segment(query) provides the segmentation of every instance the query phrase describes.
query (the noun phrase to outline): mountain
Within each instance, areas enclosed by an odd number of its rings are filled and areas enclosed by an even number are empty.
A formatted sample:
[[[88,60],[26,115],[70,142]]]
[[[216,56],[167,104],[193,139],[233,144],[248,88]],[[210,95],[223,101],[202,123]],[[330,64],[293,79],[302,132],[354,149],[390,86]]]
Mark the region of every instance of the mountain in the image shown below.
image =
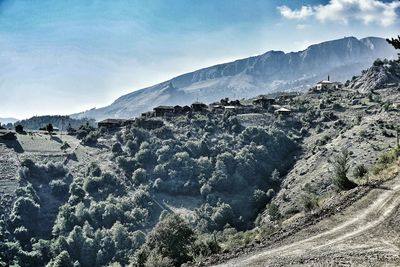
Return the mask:
[[[0,124],[3,124],[14,123],[18,121],[18,119],[9,117],[10,118],[1,118],[0,116]]]
[[[383,38],[371,37],[360,39],[353,37],[346,37],[341,39],[329,41],[313,45],[302,51],[287,53],[280,51],[269,51],[264,54],[206,68],[182,75],[156,85],[132,92],[119,98],[112,104],[103,108],[95,109],[72,115],[79,118],[88,117],[100,120],[106,118],[128,118],[133,117],[158,105],[189,104],[197,100],[209,103],[225,97],[238,98],[249,97],[279,91],[305,90],[315,84],[318,80],[325,79],[329,74],[332,79],[339,81],[345,81],[371,65],[376,58],[393,58],[396,54],[394,49]]]
[[[373,90],[386,88],[389,84],[390,85],[400,84],[400,67],[396,62],[392,61],[380,60],[376,60],[373,64],[373,66],[362,72],[362,74],[358,76],[354,76],[348,85],[348,87],[352,89],[356,89],[363,93],[367,93]]]

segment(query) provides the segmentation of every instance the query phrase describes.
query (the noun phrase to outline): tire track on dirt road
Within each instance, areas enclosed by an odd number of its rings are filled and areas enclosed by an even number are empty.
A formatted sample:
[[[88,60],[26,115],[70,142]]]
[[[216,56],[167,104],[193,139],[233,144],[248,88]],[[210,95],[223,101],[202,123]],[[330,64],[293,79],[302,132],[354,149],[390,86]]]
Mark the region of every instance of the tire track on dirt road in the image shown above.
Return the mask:
[[[254,254],[248,255],[233,259],[217,266],[221,267],[234,266],[261,266],[277,259],[301,257],[306,254],[308,258],[315,254],[317,258],[319,253],[324,250],[334,254],[336,249],[338,249],[338,244],[343,244],[347,241],[366,233],[371,233],[373,229],[377,227],[390,217],[400,204],[400,190],[399,177],[396,177],[397,184],[388,189],[374,189],[359,201],[367,201],[371,202],[364,208],[353,214],[347,214],[349,219],[338,224],[329,230],[320,233],[282,246],[265,249]],[[390,243],[382,241],[382,244],[376,244],[380,251],[385,251],[390,254],[395,252],[395,248]],[[372,203],[371,196],[375,197]]]

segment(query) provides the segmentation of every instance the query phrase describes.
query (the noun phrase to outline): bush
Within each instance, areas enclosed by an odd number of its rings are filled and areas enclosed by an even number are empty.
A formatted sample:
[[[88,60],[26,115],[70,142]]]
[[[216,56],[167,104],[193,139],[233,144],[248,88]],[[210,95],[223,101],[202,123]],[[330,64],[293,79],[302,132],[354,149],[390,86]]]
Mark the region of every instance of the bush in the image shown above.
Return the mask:
[[[46,267],[74,267],[74,265],[72,261],[70,256],[67,251],[63,251],[59,254],[58,254],[56,258],[49,263]]]
[[[166,216],[164,220],[160,221],[149,234],[146,239],[146,242],[141,252],[139,252],[137,256],[138,266],[143,266],[143,262],[147,266],[156,266],[152,263],[173,264],[164,266],[179,266],[192,259],[191,252],[191,246],[196,240],[195,234],[188,224],[181,219],[178,215],[171,214]]]
[[[63,197],[68,193],[69,187],[63,180],[53,180],[49,183],[50,189],[51,187],[52,193],[56,196]]]
[[[92,132],[94,131],[90,132],[87,136],[83,138],[83,143],[87,145],[93,145],[97,144],[98,139],[98,135],[97,132]]]
[[[356,178],[362,178],[368,173],[368,169],[366,168],[364,164],[361,164],[356,166],[353,172],[353,176]]]
[[[146,170],[141,168],[140,168],[136,170],[135,170],[132,175],[132,178],[135,183],[135,184],[139,184],[146,183],[148,179]]]
[[[305,193],[305,192],[301,194],[299,198],[299,204],[301,208],[304,212],[310,212],[318,207],[318,203],[317,199],[315,195],[310,193]]]
[[[279,210],[279,208],[276,204],[272,203],[269,206],[268,204],[268,209],[267,207],[269,217],[271,221],[275,221],[280,219],[282,215],[281,214]]]
[[[37,221],[39,214],[40,206],[33,201],[32,199],[25,197],[19,197],[14,204],[13,209],[11,215],[11,221],[16,227],[20,226],[24,226],[25,227],[29,230],[35,230],[37,225]]]
[[[267,203],[269,201],[269,197],[268,199],[266,192],[263,191],[259,189],[256,189],[253,194],[252,199],[253,197],[253,202],[257,210],[264,208]]]
[[[167,257],[164,257],[158,253],[154,250],[152,250],[149,255],[144,265],[146,267],[173,267],[175,266],[174,262],[171,258]]]
[[[20,125],[18,125],[15,127],[15,131],[18,133],[24,133],[24,129],[22,125],[18,124]]]
[[[114,154],[121,154],[123,152],[122,147],[120,143],[114,143],[112,147],[112,149],[111,149]]]
[[[343,150],[335,159],[333,164],[334,170],[334,176],[332,181],[335,186],[340,190],[349,190],[356,187],[358,185],[348,179],[347,175],[349,168],[348,164],[349,160],[349,153],[347,150]]]
[[[113,174],[106,172],[107,173],[103,173],[100,177],[87,177],[84,183],[84,188],[88,193],[93,194],[97,192],[101,192],[101,193],[105,194],[113,192],[117,193],[119,188],[119,184],[117,179]]]

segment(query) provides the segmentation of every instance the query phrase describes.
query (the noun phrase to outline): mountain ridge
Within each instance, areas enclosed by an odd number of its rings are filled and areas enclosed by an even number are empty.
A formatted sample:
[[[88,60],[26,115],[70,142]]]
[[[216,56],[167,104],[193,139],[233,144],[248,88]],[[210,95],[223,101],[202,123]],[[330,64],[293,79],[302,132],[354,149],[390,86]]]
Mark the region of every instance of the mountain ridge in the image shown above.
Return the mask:
[[[0,124],[3,124],[14,123],[20,120],[17,119],[12,117],[0,117]]]
[[[219,64],[183,74],[161,83],[132,92],[118,98],[111,105],[101,108],[91,110],[71,115],[79,118],[88,117],[100,120],[106,118],[128,118],[133,117],[158,105],[164,105],[189,104],[197,100],[205,102],[212,102],[227,96],[235,98],[251,97],[261,94],[283,91],[305,90],[329,74],[336,80],[345,81],[369,66],[377,57],[395,57],[395,51],[383,38],[375,37],[368,37],[360,39],[353,37],[346,37],[341,39],[333,40],[311,45],[306,49],[298,52],[268,51],[260,55],[236,60],[231,62]]]

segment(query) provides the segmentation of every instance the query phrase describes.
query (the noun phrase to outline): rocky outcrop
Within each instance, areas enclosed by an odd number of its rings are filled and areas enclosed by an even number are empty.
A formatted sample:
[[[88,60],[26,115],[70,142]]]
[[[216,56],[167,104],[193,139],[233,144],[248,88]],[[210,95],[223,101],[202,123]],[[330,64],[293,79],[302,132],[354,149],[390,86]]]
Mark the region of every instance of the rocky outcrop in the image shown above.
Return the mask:
[[[400,84],[400,64],[394,61],[380,60],[376,60],[372,67],[362,72],[360,76],[353,77],[353,78],[347,86],[352,89],[356,89],[363,93],[371,92],[371,90],[383,89],[388,87],[399,86]]]

